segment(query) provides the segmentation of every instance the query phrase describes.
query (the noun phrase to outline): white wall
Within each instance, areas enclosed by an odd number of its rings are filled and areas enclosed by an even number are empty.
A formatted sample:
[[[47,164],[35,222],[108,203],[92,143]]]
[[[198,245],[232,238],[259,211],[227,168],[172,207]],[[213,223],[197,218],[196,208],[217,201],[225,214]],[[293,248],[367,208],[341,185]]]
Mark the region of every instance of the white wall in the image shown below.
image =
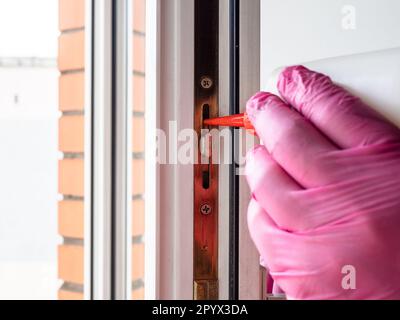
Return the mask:
[[[58,242],[57,227],[57,203],[58,121],[58,72],[55,68],[0,68],[0,139],[1,143],[0,158],[0,299],[57,299],[57,246]],[[18,103],[15,103],[15,96],[18,96]]]
[[[0,57],[13,57],[17,56],[32,57],[56,57],[57,53],[58,19],[58,0],[0,0]]]
[[[400,46],[400,0],[261,0],[261,86],[265,87],[268,77],[272,71],[279,67],[296,64],[331,57],[391,48]],[[353,29],[351,12],[348,8],[355,10],[355,24]]]

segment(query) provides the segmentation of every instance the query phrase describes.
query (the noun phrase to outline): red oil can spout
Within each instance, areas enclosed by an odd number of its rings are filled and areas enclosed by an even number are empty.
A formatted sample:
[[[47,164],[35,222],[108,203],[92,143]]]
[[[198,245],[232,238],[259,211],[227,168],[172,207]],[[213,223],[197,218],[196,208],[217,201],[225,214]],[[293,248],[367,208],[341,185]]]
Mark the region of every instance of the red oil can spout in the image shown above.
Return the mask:
[[[256,135],[254,126],[253,126],[246,113],[243,113],[243,114],[214,118],[204,120],[204,125],[207,126],[222,126],[229,127],[244,128],[250,133]]]

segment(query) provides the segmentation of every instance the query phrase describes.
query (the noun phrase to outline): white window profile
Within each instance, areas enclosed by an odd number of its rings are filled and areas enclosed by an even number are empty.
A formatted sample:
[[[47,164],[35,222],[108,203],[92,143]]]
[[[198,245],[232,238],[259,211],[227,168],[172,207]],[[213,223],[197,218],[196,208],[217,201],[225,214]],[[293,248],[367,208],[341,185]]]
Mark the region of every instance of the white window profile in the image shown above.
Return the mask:
[[[130,270],[130,247],[131,242],[130,219],[131,170],[128,164],[130,160],[131,100],[130,92],[131,48],[130,27],[132,23],[130,0],[87,0],[87,21],[94,21],[87,26],[87,51],[86,118],[86,177],[85,197],[86,201],[85,216],[85,298],[90,299],[129,299],[131,287]],[[162,165],[157,163],[156,142],[158,128],[168,133],[171,119],[176,121],[177,130],[193,128],[194,92],[194,0],[146,0],[146,112],[145,213],[145,299],[193,299],[193,167],[186,164]],[[258,12],[259,0],[242,0],[241,15],[242,60],[241,83],[247,83],[240,94],[241,104],[259,88],[259,53],[257,49],[259,45],[259,16]],[[239,275],[240,297],[244,299],[261,297],[261,281],[258,257],[248,234],[245,218],[247,207],[247,190],[242,178],[240,200],[240,235],[241,271]],[[228,169],[221,166],[220,179],[219,270],[221,299],[228,299],[229,245],[228,187]],[[222,115],[229,111],[229,64],[226,59],[229,55],[229,0],[224,0],[220,2],[221,10],[220,33],[220,75],[221,79],[220,102],[220,111]],[[251,52],[248,48],[257,48]]]

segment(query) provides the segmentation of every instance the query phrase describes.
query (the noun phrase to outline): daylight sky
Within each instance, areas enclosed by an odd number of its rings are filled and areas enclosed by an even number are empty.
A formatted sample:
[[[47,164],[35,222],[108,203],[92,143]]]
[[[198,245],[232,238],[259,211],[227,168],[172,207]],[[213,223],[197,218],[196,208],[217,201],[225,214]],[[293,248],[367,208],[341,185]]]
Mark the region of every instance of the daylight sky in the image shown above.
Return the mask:
[[[58,0],[0,0],[0,57],[57,57],[58,20]]]

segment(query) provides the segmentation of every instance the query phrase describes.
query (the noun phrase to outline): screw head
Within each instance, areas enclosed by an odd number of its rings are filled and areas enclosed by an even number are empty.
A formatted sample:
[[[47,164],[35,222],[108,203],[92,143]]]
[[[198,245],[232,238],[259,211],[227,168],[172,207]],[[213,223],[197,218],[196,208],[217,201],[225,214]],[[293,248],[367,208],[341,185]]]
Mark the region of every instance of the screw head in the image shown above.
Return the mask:
[[[213,81],[210,77],[206,76],[205,76],[201,78],[200,83],[202,88],[205,89],[210,89],[213,85]]]
[[[200,208],[200,210],[201,214],[206,215],[210,215],[212,212],[212,207],[208,204],[203,204]]]

